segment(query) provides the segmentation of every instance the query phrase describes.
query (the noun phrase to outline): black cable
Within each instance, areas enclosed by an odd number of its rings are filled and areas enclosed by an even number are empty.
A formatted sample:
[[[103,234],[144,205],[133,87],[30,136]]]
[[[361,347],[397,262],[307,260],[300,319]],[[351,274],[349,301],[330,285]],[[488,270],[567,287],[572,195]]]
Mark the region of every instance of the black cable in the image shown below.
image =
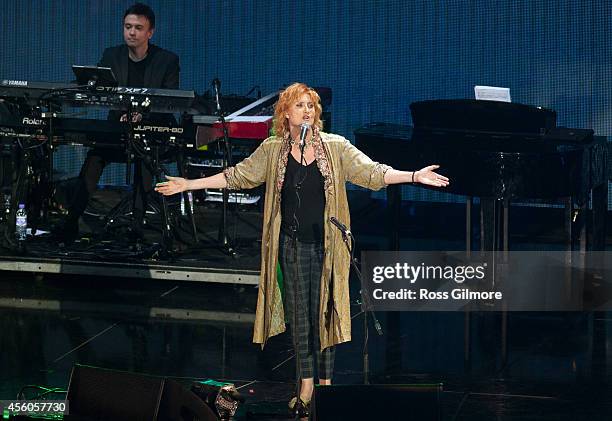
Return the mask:
[[[14,238],[12,238],[11,225],[15,225],[15,214],[16,210],[22,190],[23,179],[25,178],[25,173],[27,173],[28,161],[29,159],[23,148],[21,154],[20,152],[19,167],[16,179],[11,192],[12,194],[10,206],[9,218],[7,219],[4,232],[4,237],[9,248],[15,248],[17,244]],[[20,142],[18,141],[19,146],[22,147]]]
[[[17,138],[16,140],[22,150],[36,149],[37,148],[43,146],[47,143],[48,143],[48,138],[47,138],[43,141],[42,142],[31,145],[25,146],[23,145],[20,138]],[[27,139],[31,139],[34,138],[39,135],[32,135]]]
[[[19,391],[17,395],[17,399],[22,400],[35,400],[52,393],[61,393],[63,394],[68,392],[64,389],[56,387],[51,388],[39,385],[24,385]],[[26,399],[25,391],[29,389],[38,390],[43,392],[32,398]]]
[[[39,100],[43,100],[47,98],[48,97],[59,95],[72,91],[78,91],[83,89],[87,89],[89,85],[76,85],[78,86],[69,87],[65,87],[52,89],[45,92],[39,97]]]

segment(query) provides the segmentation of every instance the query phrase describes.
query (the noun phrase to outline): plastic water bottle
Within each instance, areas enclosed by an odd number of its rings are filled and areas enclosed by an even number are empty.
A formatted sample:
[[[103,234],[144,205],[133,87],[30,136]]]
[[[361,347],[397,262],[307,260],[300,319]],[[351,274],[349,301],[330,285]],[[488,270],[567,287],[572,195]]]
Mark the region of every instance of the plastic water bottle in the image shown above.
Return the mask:
[[[188,201],[192,215],[195,213],[194,210],[193,193],[190,189],[188,192],[187,190]]]
[[[18,211],[16,213],[16,236],[19,241],[23,241],[26,239],[27,229],[27,213],[25,209],[25,204],[21,203],[20,202]]]

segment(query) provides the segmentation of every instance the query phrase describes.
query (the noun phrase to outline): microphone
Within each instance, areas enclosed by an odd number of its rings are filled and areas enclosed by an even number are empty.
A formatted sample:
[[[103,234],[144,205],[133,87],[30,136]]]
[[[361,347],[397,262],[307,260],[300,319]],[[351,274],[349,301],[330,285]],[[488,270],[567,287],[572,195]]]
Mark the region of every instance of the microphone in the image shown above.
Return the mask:
[[[212,82],[215,97],[216,107],[217,113],[220,114],[221,113],[220,94],[221,81],[217,78],[216,77]]]
[[[307,137],[308,130],[310,127],[311,126],[307,123],[302,123],[300,126],[300,141],[299,143],[301,147],[304,147],[305,143],[306,135]]]
[[[351,235],[351,231],[342,223],[332,216],[332,217],[329,218],[329,221],[339,229],[343,234],[344,235],[349,236]]]

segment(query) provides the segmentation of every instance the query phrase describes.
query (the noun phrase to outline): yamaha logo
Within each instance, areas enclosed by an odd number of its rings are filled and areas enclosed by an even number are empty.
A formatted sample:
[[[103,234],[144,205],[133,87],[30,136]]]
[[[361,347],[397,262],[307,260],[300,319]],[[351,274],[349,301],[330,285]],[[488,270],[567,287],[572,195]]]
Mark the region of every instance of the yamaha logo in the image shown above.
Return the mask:
[[[2,83],[3,86],[15,86],[24,87],[28,86],[28,82],[23,80],[3,80]]]

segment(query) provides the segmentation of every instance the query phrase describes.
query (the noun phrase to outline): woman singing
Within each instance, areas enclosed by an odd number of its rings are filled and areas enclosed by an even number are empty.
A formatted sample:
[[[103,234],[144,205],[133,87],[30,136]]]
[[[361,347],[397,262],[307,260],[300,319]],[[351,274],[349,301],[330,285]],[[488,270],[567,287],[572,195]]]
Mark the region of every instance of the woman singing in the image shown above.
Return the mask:
[[[302,415],[307,414],[314,386],[316,361],[319,385],[331,385],[334,359],[334,345],[351,340],[351,326],[348,285],[350,257],[339,230],[328,221],[333,216],[349,227],[350,218],[346,189],[346,181],[373,190],[399,183],[420,183],[437,187],[448,186],[448,179],[433,171],[439,167],[432,165],[414,172],[398,171],[386,165],[374,162],[343,137],[322,132],[320,96],[311,88],[301,83],[294,83],[281,93],[274,112],[274,135],[265,140],[250,156],[235,166],[211,177],[190,180],[168,176],[168,181],[157,185],[155,190],[165,195],[205,188],[251,189],[265,183],[265,204],[263,220],[261,271],[253,341],[264,346],[268,338],[285,331],[285,321],[291,325],[300,378],[299,397],[290,401],[290,408]],[[277,263],[282,269],[285,289],[284,299],[277,281]],[[304,145],[300,146],[301,130],[306,132]]]

